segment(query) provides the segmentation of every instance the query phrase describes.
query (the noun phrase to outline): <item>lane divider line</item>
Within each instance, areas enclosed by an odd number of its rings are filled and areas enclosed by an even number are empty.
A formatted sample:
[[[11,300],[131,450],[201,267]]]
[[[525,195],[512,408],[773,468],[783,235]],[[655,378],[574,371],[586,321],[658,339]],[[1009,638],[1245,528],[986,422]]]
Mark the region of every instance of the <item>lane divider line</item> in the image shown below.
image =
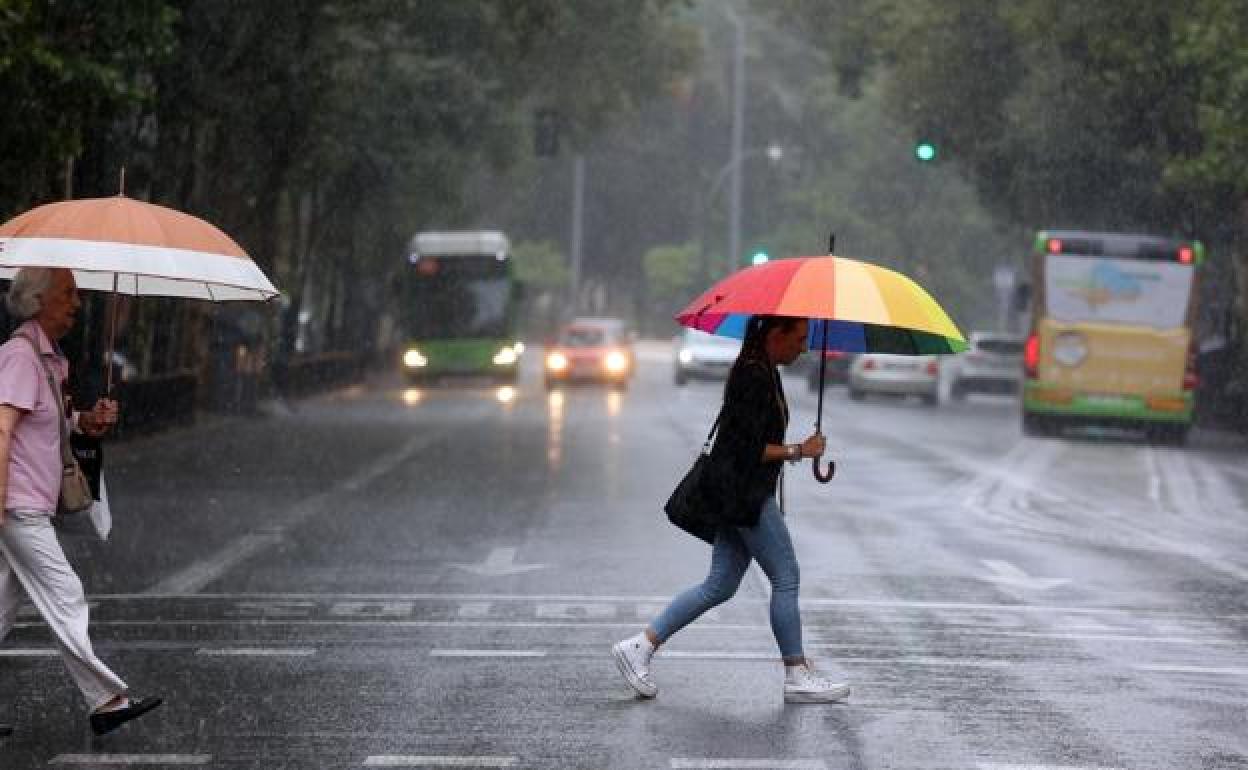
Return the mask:
[[[250,656],[263,657],[303,657],[315,655],[317,651],[313,648],[201,648],[196,651],[196,655],[207,656],[231,656],[246,657]]]
[[[1141,671],[1161,673],[1183,673],[1219,675],[1248,676],[1248,668],[1242,667],[1212,667],[1164,664],[1132,664],[1131,668]]]
[[[535,658],[548,656],[545,650],[518,650],[496,649],[453,649],[435,648],[430,651],[430,657],[458,657],[462,658],[483,657],[496,657],[515,658],[528,657]]]
[[[48,764],[57,765],[204,765],[211,761],[211,755],[193,754],[63,754],[52,758]]]
[[[730,770],[826,770],[827,766],[822,760],[810,759],[787,760],[781,759],[753,759],[735,758],[715,759],[673,758],[670,765],[674,770],[683,769],[703,769],[710,768]]]
[[[367,767],[513,767],[516,763],[518,758],[510,756],[429,756],[403,755],[374,755],[367,758],[363,765]]]

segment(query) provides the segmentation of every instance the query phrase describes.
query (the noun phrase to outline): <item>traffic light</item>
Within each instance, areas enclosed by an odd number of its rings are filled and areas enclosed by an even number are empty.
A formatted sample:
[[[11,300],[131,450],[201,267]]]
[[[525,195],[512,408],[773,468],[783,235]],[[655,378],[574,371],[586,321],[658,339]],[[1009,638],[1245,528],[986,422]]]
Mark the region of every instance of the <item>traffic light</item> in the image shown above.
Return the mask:
[[[553,109],[546,108],[537,110],[534,114],[534,130],[535,154],[539,157],[552,157],[558,154],[560,121],[558,112]]]
[[[926,163],[931,162],[936,160],[938,153],[937,145],[932,141],[925,139],[919,139],[914,146],[914,155],[917,160]]]
[[[765,250],[759,249],[752,256],[751,261],[753,265],[760,265],[769,261],[769,255]]]

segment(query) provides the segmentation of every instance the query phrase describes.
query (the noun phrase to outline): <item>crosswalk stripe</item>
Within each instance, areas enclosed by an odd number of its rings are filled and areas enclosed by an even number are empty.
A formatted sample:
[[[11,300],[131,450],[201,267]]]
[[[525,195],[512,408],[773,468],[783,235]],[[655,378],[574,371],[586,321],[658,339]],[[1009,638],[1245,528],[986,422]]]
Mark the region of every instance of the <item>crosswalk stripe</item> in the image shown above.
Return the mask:
[[[53,765],[205,765],[211,761],[211,755],[195,754],[62,754],[53,758],[49,763]]]

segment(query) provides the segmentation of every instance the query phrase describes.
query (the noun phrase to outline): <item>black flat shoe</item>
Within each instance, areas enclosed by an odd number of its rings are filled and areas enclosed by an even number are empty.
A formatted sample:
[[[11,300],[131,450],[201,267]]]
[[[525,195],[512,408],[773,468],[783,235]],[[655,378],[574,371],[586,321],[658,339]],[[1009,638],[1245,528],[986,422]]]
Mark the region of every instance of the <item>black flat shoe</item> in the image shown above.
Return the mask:
[[[90,715],[91,728],[96,735],[104,735],[116,729],[125,723],[136,718],[161,705],[164,700],[159,697],[149,697],[140,699],[130,699],[129,705],[116,710],[94,713]]]

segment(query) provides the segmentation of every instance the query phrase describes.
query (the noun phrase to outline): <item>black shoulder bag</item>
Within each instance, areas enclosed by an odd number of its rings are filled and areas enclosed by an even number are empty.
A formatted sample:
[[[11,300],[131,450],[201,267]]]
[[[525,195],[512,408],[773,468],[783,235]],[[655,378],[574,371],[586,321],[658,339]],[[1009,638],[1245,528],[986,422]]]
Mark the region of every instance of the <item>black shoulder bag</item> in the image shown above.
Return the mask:
[[[713,544],[717,527],[715,521],[720,503],[719,495],[715,493],[710,478],[711,446],[723,413],[722,407],[694,464],[677,486],[664,507],[669,521],[682,530],[708,543]]]

